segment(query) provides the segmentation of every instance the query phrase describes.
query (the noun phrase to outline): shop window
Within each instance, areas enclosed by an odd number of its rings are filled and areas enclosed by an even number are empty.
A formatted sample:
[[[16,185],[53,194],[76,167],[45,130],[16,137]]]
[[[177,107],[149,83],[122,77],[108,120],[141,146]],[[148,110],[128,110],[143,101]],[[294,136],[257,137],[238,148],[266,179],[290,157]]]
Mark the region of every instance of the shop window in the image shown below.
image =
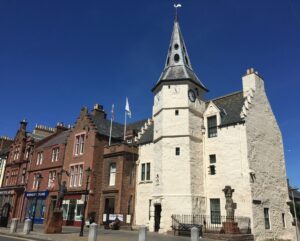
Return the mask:
[[[81,220],[81,218],[83,214],[83,212],[84,204],[78,204],[77,202],[76,211],[76,218],[77,220]]]
[[[68,210],[68,206],[70,206],[66,203],[65,203],[63,204],[62,204],[63,218],[65,220],[67,220]]]

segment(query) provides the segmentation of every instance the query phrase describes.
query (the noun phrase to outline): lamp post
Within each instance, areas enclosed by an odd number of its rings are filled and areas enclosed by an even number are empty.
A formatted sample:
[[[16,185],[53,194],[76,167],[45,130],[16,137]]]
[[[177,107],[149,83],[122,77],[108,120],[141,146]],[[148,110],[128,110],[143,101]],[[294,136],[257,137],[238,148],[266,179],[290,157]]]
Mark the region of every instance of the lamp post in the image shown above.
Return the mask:
[[[32,216],[31,231],[33,231],[34,223],[35,216],[36,214],[36,210],[38,198],[38,194],[40,185],[40,183],[43,177],[42,176],[39,172],[37,175],[36,173],[35,179],[36,177],[37,186],[37,190],[35,198],[34,208]]]
[[[296,230],[296,235],[297,241],[299,241],[299,234],[298,227],[297,216],[295,202],[294,195],[293,191],[297,191],[299,189],[295,188],[290,188],[290,189],[292,195],[293,207],[294,211],[294,215]]]
[[[82,214],[81,223],[81,227],[79,236],[83,236],[83,232],[85,220],[85,214],[87,203],[88,191],[89,179],[91,175],[92,171],[93,170],[89,167],[85,170],[86,174],[86,181],[85,196],[84,205]]]

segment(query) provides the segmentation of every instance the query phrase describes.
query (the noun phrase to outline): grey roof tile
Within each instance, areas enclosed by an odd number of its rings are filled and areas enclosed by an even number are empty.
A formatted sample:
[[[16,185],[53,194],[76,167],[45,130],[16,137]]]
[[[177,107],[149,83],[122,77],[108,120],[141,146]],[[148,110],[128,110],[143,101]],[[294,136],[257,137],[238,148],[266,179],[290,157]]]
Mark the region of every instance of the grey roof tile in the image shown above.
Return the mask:
[[[37,148],[40,149],[41,149],[49,147],[56,145],[63,144],[61,143],[65,143],[67,142],[67,138],[70,132],[70,130],[65,130],[67,131],[64,131],[60,133],[53,137],[54,138],[49,137],[50,139]]]
[[[142,145],[147,144],[153,142],[154,134],[154,124],[152,123],[145,131],[142,135],[139,141],[139,144]]]
[[[208,105],[211,100],[221,111],[221,125],[219,126],[224,126],[234,124],[241,122],[243,122],[243,120],[240,115],[245,99],[243,96],[243,92],[242,91],[238,91],[227,95],[210,100],[206,101],[206,105]]]

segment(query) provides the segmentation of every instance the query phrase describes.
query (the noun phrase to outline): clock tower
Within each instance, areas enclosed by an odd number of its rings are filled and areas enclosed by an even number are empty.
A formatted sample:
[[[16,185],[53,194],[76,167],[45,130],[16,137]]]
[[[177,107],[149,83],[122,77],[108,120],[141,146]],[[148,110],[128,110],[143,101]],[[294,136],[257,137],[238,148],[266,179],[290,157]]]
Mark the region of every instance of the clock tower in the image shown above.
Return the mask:
[[[153,171],[156,178],[156,182],[153,186],[152,207],[152,216],[150,222],[150,229],[156,225],[157,212],[160,216],[159,232],[167,231],[171,225],[171,214],[188,214],[199,213],[205,209],[203,177],[203,148],[202,141],[203,115],[205,108],[204,95],[208,90],[198,78],[192,68],[185,43],[180,28],[177,17],[174,22],[173,31],[169,47],[164,69],[158,81],[152,90],[154,94],[153,119],[154,125],[154,164]]]

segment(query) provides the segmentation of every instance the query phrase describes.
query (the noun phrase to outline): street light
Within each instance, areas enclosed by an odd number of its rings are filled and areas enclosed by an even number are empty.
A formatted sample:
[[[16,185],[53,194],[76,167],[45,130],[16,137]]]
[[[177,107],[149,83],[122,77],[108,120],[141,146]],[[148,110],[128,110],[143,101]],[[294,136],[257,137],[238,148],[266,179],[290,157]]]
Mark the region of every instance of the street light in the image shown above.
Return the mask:
[[[85,220],[85,214],[87,203],[88,191],[89,179],[92,173],[92,169],[89,167],[84,171],[86,172],[86,176],[87,180],[86,181],[85,196],[84,205],[82,215],[81,224],[81,228],[79,236],[83,236],[83,232]]]
[[[37,175],[36,173],[35,179],[36,177],[37,186],[37,190],[35,200],[34,208],[32,216],[31,231],[33,231],[34,221],[36,213],[36,208],[38,199],[38,195],[40,184],[41,181],[43,177],[42,176],[39,172]]]
[[[298,237],[299,239],[298,228],[297,216],[296,209],[294,195],[293,191],[297,191],[299,189],[295,188],[290,188],[291,193],[292,195],[293,207],[294,211],[294,215],[296,230],[296,235],[297,241],[299,240]]]

